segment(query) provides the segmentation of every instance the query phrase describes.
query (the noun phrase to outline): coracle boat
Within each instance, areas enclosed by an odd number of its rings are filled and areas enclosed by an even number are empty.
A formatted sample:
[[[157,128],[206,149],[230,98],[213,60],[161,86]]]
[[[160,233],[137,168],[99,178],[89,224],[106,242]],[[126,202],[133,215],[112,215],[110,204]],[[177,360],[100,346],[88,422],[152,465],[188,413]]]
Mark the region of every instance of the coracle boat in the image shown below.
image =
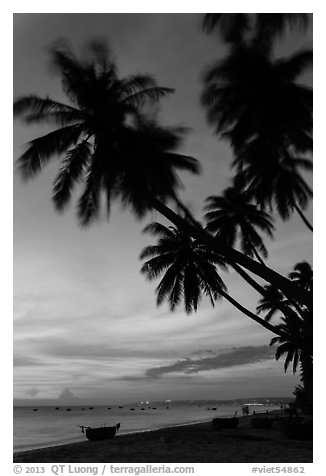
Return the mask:
[[[120,423],[116,424],[118,425],[112,426],[106,426],[95,428],[80,426],[82,430],[83,433],[86,433],[86,436],[88,440],[93,441],[101,440],[110,439],[114,438],[116,434],[120,427]]]

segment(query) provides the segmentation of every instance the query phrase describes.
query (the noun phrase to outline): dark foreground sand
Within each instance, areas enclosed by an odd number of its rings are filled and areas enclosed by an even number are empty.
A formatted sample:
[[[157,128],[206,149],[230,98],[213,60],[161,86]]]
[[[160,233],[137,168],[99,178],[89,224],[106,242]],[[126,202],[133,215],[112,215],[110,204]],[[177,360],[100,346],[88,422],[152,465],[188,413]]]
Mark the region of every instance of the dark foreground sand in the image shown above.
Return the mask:
[[[93,442],[89,441],[23,452],[14,454],[14,462],[25,463],[31,462],[36,463],[42,462],[55,463],[74,462],[87,463],[91,462],[96,463],[134,463],[229,463],[311,463],[313,456],[311,441],[300,441],[288,439],[281,434],[277,424],[271,430],[255,429],[250,428],[250,417],[241,418],[238,429],[220,430],[213,430],[211,423],[203,423],[191,425],[167,428],[148,432],[129,435],[121,435],[112,440]]]

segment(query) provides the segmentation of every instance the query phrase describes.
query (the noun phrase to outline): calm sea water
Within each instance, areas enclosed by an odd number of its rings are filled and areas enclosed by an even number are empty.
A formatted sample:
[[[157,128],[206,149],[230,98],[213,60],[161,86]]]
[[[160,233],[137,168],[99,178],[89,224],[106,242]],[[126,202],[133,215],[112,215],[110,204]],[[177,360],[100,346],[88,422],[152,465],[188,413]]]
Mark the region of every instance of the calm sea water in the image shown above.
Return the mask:
[[[115,405],[110,408],[102,406],[94,406],[93,410],[88,407],[73,406],[69,407],[61,406],[57,411],[55,407],[40,406],[36,412],[32,407],[14,407],[14,419],[13,423],[14,447],[14,452],[86,440],[85,434],[81,433],[80,425],[95,427],[109,425],[122,424],[118,434],[128,433],[193,422],[207,421],[217,416],[232,416],[236,410],[241,415],[242,404],[207,405],[198,403],[170,404],[155,404],[155,409],[151,406],[136,406],[124,405],[122,409]],[[274,405],[251,407],[259,412],[269,411],[279,407]],[[72,409],[67,412],[67,408]]]

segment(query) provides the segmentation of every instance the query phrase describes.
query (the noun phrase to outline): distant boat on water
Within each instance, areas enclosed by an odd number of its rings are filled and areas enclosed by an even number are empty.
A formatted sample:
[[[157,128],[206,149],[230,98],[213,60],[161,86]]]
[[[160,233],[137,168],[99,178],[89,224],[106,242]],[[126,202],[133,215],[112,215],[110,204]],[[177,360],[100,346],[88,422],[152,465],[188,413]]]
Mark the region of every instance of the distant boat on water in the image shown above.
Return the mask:
[[[55,410],[59,410],[61,408],[59,407],[55,407]]]
[[[120,409],[121,409],[124,407],[122,406],[117,407]]]
[[[67,408],[66,411],[71,411],[71,408]]]
[[[130,411],[134,411],[136,409],[134,408],[130,408]]]
[[[33,409],[34,412],[39,410],[36,408]]]
[[[90,410],[93,410],[93,407],[89,407]]]

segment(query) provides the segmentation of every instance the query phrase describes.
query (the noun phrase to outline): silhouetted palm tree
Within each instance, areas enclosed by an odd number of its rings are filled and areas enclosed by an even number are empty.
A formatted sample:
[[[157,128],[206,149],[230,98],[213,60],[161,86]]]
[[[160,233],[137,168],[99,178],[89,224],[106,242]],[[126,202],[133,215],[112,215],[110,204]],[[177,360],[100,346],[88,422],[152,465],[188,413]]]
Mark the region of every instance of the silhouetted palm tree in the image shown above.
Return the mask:
[[[285,299],[284,294],[278,289],[271,285],[264,286],[266,294],[259,300],[259,304],[256,310],[258,314],[265,313],[264,318],[265,320],[270,321],[273,316],[278,312],[289,306],[289,301]]]
[[[106,196],[108,212],[112,199],[120,198],[125,205],[131,206],[140,217],[148,210],[155,209],[173,223],[232,263],[236,263],[281,288],[287,294],[301,298],[305,303],[311,297],[280,274],[233,249],[209,235],[202,227],[186,221],[165,205],[165,201],[170,198],[176,200],[176,191],[179,183],[175,170],[198,171],[197,161],[174,152],[180,141],[180,130],[163,128],[145,118],[141,106],[147,101],[156,101],[172,91],[167,88],[159,88],[151,77],[141,76],[119,79],[116,68],[103,43],[95,42],[90,45],[90,55],[83,60],[78,59],[68,46],[58,45],[51,49],[52,63],[61,75],[63,89],[72,104],[63,104],[48,98],[43,99],[36,96],[26,96],[15,101],[14,112],[28,123],[50,122],[60,124],[60,128],[32,141],[29,148],[18,160],[22,176],[26,178],[35,176],[52,157],[66,153],[66,157],[55,181],[53,199],[58,210],[63,209],[69,201],[74,183],[84,181],[84,190],[78,202],[78,213],[82,224],[87,225],[99,215],[102,191]]]
[[[307,290],[308,291],[312,292],[313,288],[313,271],[310,264],[305,261],[303,261],[296,264],[293,271],[289,274],[290,279],[294,281],[299,286]]]
[[[302,329],[298,326],[298,322],[296,318],[286,317],[288,318],[282,318],[283,323],[276,326],[283,331],[283,336],[278,336],[271,339],[270,345],[278,344],[275,356],[277,360],[284,355],[286,355],[284,366],[285,371],[287,371],[289,365],[292,361],[293,369],[293,373],[296,373],[298,365],[300,361],[301,350],[302,346]]]
[[[311,89],[298,83],[298,77],[312,65],[312,52],[304,50],[296,53],[288,58],[276,59],[252,46],[242,45],[233,48],[227,56],[209,69],[204,78],[204,91],[202,95],[202,101],[207,111],[208,120],[218,133],[228,137],[236,148],[241,147],[257,136],[270,141],[274,149],[289,144],[297,150],[305,152],[311,150],[312,144],[311,134],[312,128],[312,93]]]
[[[143,266],[141,270],[151,280],[157,277],[164,272],[164,276],[156,290],[157,294],[157,304],[160,305],[167,297],[172,310],[183,299],[187,314],[197,309],[198,303],[203,292],[210,298],[212,305],[220,295],[220,291],[227,289],[218,273],[215,264],[225,267],[224,260],[196,241],[182,230],[172,227],[168,227],[156,222],[147,226],[144,231],[159,237],[157,245],[146,247],[140,255],[141,259],[151,257]]]
[[[214,30],[219,31],[220,35],[225,42],[230,43],[240,43],[246,41],[254,41],[259,44],[261,48],[270,48],[273,39],[282,35],[285,31],[287,27],[291,28],[298,27],[304,30],[307,28],[309,21],[309,14],[301,13],[259,13],[255,14],[241,13],[209,13],[204,16],[202,25],[205,32],[210,33]]]
[[[312,150],[312,90],[298,83],[297,79],[312,63],[312,51],[302,51],[293,55],[289,58],[275,60],[254,46],[241,45],[233,48],[229,55],[208,71],[205,78],[205,90],[202,96],[203,103],[206,108],[208,120],[214,127],[217,133],[231,141],[236,157],[234,162],[237,172],[237,182],[250,192],[261,206],[276,204],[283,219],[287,219],[295,208],[308,226],[312,228],[301,211],[307,204],[312,195],[311,190],[299,173],[299,168],[311,169],[311,162],[302,155]]]
[[[78,205],[78,214],[83,225],[87,224],[99,214],[101,193],[105,192],[107,209],[109,212],[111,200],[118,197],[125,203],[131,204],[138,215],[143,215],[151,206],[148,199],[149,194],[162,201],[173,197],[179,183],[175,173],[175,169],[184,169],[194,172],[199,171],[195,159],[172,153],[180,142],[182,129],[161,128],[153,122],[146,122],[141,112],[145,102],[156,102],[174,90],[167,88],[158,87],[154,79],[147,75],[139,75],[121,79],[118,75],[114,64],[105,43],[96,41],[89,44],[89,54],[83,59],[77,58],[69,46],[61,43],[50,49],[53,65],[60,76],[63,89],[69,100],[68,105],[53,100],[32,95],[19,98],[14,102],[14,115],[22,117],[28,124],[45,122],[60,125],[58,129],[31,141],[28,149],[18,160],[20,172],[23,178],[28,179],[38,174],[47,162],[57,155],[66,154],[54,183],[53,192],[53,200],[57,210],[63,210],[69,202],[74,186],[78,181],[83,181],[85,186]]]
[[[300,363],[301,379],[307,391],[312,397],[313,363],[313,337],[312,314],[308,310],[305,314],[303,319],[298,319],[298,317],[292,310],[293,314],[288,314],[286,318],[282,318],[283,323],[275,326],[284,334],[271,339],[270,344],[271,345],[279,344],[275,354],[276,360],[285,355],[284,369],[286,371],[290,363],[292,362],[293,373],[295,374]]]
[[[312,197],[312,190],[300,174],[300,169],[307,170],[312,170],[312,163],[308,158],[290,156],[288,151],[274,150],[272,146],[268,148],[263,139],[257,138],[239,150],[236,158],[233,163],[237,170],[235,181],[238,187],[244,191],[263,209],[267,209],[272,212],[275,207],[283,220],[288,220],[295,209],[308,228],[312,231],[313,227],[304,215],[303,211],[308,205],[309,201]]]
[[[255,205],[251,203],[246,194],[241,192],[235,188],[230,187],[224,191],[222,196],[211,196],[206,199],[208,204],[205,208],[209,211],[204,215],[207,223],[206,228],[218,238],[222,239],[227,245],[234,247],[239,241],[241,250],[248,256],[255,256],[263,265],[264,263],[259,254],[260,253],[267,258],[267,250],[256,228],[272,237],[274,228],[271,217],[265,212],[258,209]]]
[[[203,294],[208,296],[213,306],[216,299],[223,297],[240,311],[267,329],[278,335],[282,334],[276,328],[247,309],[227,293],[226,287],[218,273],[216,266],[225,268],[225,262],[222,256],[216,254],[191,237],[181,229],[174,227],[168,227],[156,222],[146,227],[144,231],[149,232],[153,235],[159,237],[156,245],[146,247],[140,255],[141,259],[149,258],[140,269],[151,280],[155,279],[164,273],[164,275],[156,289],[158,306],[167,298],[172,311],[183,300],[187,314],[197,310],[198,304]]]

